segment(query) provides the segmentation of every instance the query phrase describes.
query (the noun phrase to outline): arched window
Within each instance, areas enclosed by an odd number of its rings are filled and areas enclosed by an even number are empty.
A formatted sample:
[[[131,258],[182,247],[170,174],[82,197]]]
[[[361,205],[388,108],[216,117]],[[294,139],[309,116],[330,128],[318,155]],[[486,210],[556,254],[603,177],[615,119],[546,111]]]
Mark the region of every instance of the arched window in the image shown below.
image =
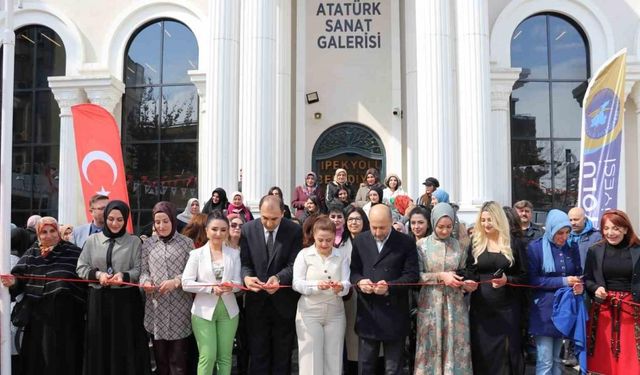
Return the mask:
[[[28,217],[33,214],[57,217],[58,205],[58,181],[60,130],[59,108],[48,85],[48,76],[65,76],[66,55],[64,44],[59,36],[52,30],[43,26],[31,25],[15,30],[15,47],[12,170],[12,208],[11,219],[17,226],[24,226]]]
[[[513,34],[511,44],[511,63],[513,67],[522,67],[522,73],[514,86],[511,98],[511,140],[513,201],[527,199],[533,203],[536,210],[546,211],[552,208],[562,209],[575,206],[577,198],[581,123],[581,105],[590,72],[588,42],[582,30],[571,20],[558,14],[544,13],[529,17],[518,26]]]
[[[171,201],[179,208],[185,206],[188,199],[197,195],[198,145],[198,97],[195,86],[191,82],[186,71],[198,69],[198,48],[195,36],[184,24],[171,20],[157,20],[140,28],[132,37],[126,49],[123,75],[126,86],[123,104],[122,129],[123,151],[133,222],[137,232],[150,232],[151,210],[154,204],[161,200]]]

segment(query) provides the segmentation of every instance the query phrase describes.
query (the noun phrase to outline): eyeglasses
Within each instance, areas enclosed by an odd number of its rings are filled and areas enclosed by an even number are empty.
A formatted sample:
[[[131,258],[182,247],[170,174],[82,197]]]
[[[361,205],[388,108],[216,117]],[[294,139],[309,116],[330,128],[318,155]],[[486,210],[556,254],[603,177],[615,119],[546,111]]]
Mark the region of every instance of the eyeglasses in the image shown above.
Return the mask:
[[[360,222],[364,220],[360,217],[351,217],[346,221],[351,222]]]
[[[242,229],[240,228],[244,225],[242,224],[232,222],[231,224],[230,222],[230,228],[237,229],[235,228],[240,229]]]

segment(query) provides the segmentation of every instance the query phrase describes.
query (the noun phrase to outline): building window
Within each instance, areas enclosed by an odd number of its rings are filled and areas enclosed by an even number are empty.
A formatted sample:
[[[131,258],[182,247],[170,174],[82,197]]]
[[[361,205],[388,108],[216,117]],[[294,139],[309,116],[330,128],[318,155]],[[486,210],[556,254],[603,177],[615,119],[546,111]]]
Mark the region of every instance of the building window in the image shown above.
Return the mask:
[[[58,211],[58,184],[60,121],[59,108],[48,85],[48,76],[65,76],[66,55],[64,44],[59,36],[52,30],[43,26],[31,25],[15,30],[14,101],[13,116],[11,221],[20,226],[24,226],[28,217],[33,214],[57,217]]]
[[[191,82],[186,71],[197,69],[198,47],[194,34],[184,24],[171,20],[158,20],[140,28],[130,40],[125,53],[124,79],[126,86],[123,102],[122,129],[123,151],[133,223],[137,233],[151,233],[151,211],[155,203],[162,200],[171,201],[181,210],[189,198],[197,196],[198,142],[198,97],[195,86]]]
[[[522,67],[522,73],[514,86],[511,98],[511,131],[512,183],[513,201],[527,199],[533,203],[536,210],[547,211],[552,208],[567,209],[576,205],[578,189],[582,100],[587,86],[587,80],[590,74],[588,42],[582,30],[571,20],[557,14],[546,13],[532,16],[521,23],[513,34],[511,44],[511,63],[513,67]]]

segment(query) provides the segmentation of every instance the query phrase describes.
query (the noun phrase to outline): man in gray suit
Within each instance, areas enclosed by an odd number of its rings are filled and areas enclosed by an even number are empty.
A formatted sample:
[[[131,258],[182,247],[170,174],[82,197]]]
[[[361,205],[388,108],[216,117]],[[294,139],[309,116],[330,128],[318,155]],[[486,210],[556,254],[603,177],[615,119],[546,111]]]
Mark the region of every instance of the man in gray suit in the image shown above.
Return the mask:
[[[88,237],[92,234],[101,232],[104,225],[104,210],[109,201],[108,196],[98,194],[91,196],[89,203],[89,210],[93,218],[92,222],[74,228],[72,242],[82,249]]]

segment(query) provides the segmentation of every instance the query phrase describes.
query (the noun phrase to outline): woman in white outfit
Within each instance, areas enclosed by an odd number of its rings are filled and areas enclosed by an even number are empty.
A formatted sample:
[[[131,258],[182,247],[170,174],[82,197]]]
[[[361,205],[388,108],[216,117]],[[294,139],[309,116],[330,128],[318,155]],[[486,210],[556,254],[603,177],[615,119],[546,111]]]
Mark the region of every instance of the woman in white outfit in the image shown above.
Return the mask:
[[[239,291],[238,286],[241,282],[240,271],[241,266],[239,252],[224,244],[228,237],[229,225],[229,220],[218,211],[214,211],[208,215],[206,227],[207,236],[209,241],[203,246],[190,252],[189,258],[182,276],[182,286],[184,291],[194,293],[195,297],[191,310],[193,332],[199,349],[198,375],[210,375],[215,367],[218,375],[227,375],[231,373],[233,343],[239,319],[239,308],[234,293]]]
[[[299,251],[294,264],[293,289],[303,295],[298,302],[296,325],[298,344],[299,367],[308,375],[342,375],[342,362],[346,321],[342,297],[348,293],[350,286],[349,279],[350,273],[348,256],[334,246],[336,226],[327,216],[321,216],[313,225],[314,245]]]

